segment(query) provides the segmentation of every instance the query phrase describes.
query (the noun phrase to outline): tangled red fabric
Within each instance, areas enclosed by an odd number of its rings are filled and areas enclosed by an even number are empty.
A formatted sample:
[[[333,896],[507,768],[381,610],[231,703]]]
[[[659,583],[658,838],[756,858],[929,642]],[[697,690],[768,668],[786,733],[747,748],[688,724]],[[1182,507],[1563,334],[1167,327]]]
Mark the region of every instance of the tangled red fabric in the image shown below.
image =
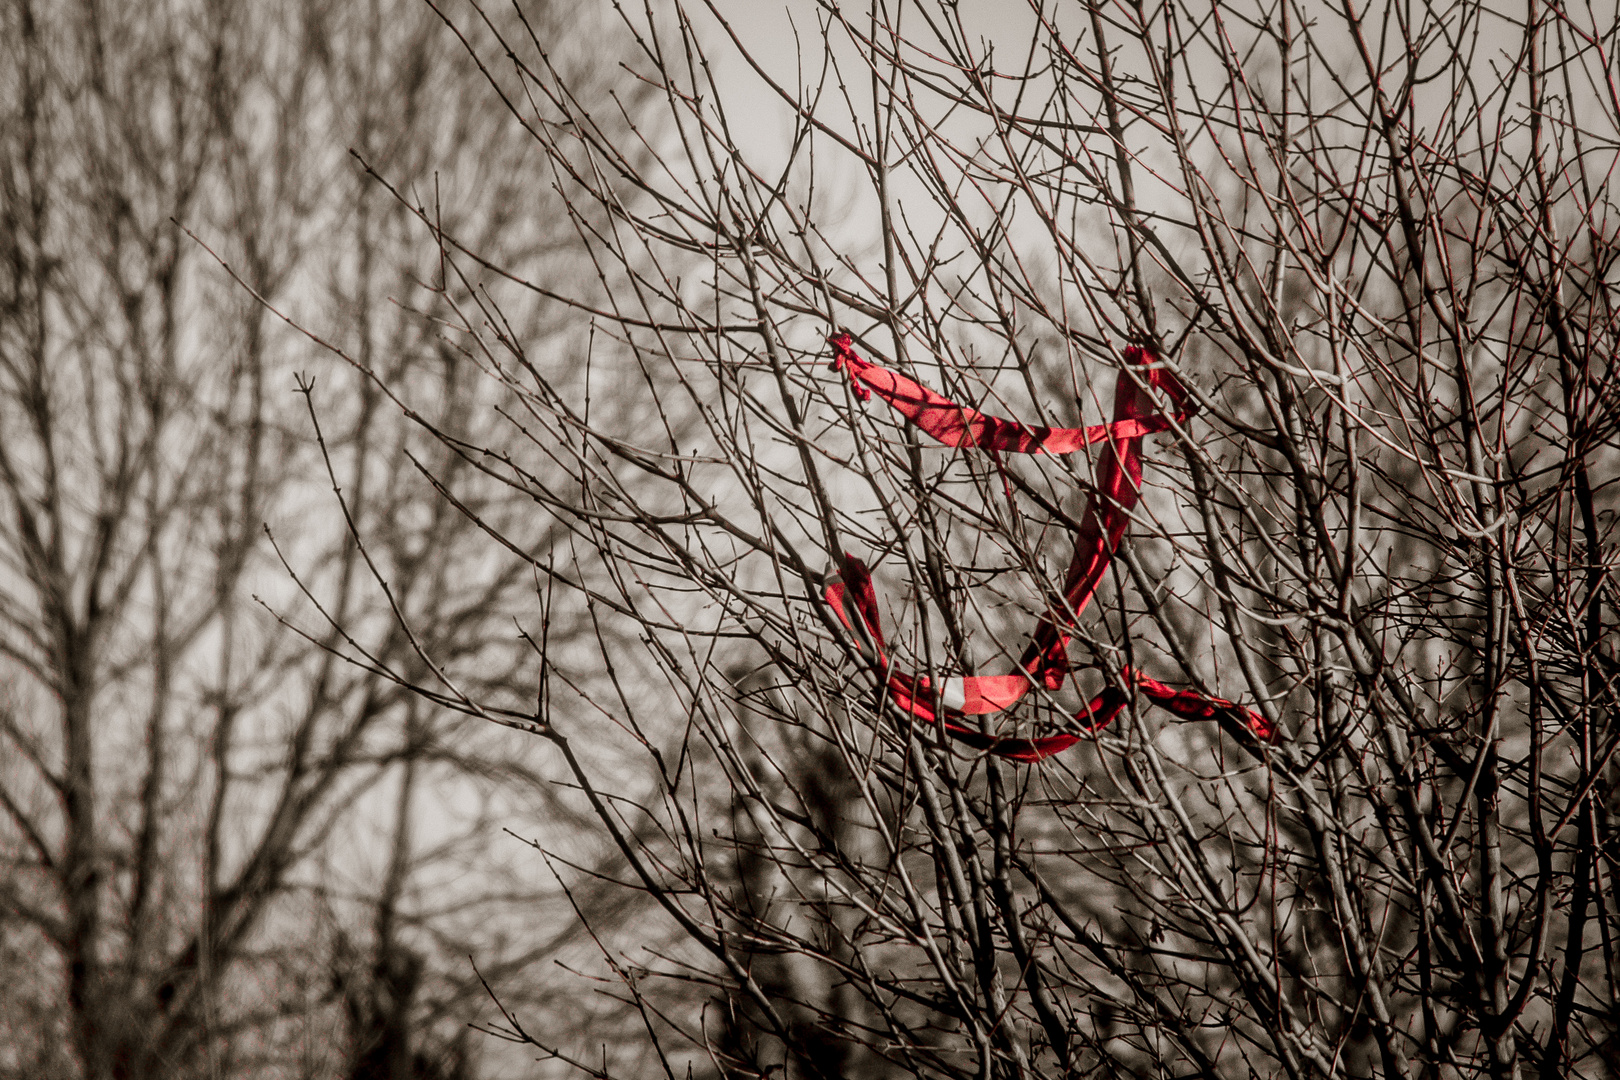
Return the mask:
[[[942,680],[937,686],[927,677],[897,671],[888,660],[870,571],[860,560],[846,553],[841,573],[824,592],[836,615],[861,640],[863,652],[884,674],[889,698],[899,707],[927,722],[937,722],[953,737],[977,749],[1020,762],[1035,762],[1074,745],[1083,736],[1073,731],[1033,739],[993,737],[963,724],[963,717],[999,713],[1019,701],[1038,681],[1049,690],[1059,688],[1071,670],[1066,653],[1070,631],[1090,600],[1120,543],[1141,490],[1141,440],[1184,420],[1191,412],[1184,389],[1167,369],[1148,366],[1152,354],[1134,345],[1125,352],[1127,363],[1144,366],[1145,383],[1163,393],[1173,411],[1167,418],[1124,372],[1117,381],[1113,422],[1084,428],[1047,428],[987,415],[954,402],[893,371],[870,363],[854,352],[851,338],[843,333],[829,340],[835,352],[833,368],[846,370],[860,399],[875,393],[928,435],[949,446],[979,448],[994,452],[1065,454],[1101,442],[1093,489],[1081,519],[1060,605],[1054,605],[1038,624],[1016,672],[999,676],[966,676]],[[1128,668],[1120,674],[1136,691],[1174,714],[1187,719],[1229,718],[1267,742],[1277,735],[1263,715],[1190,689],[1179,691]],[[1096,730],[1111,722],[1128,703],[1128,694],[1113,685],[1086,705],[1075,718],[1079,730]]]

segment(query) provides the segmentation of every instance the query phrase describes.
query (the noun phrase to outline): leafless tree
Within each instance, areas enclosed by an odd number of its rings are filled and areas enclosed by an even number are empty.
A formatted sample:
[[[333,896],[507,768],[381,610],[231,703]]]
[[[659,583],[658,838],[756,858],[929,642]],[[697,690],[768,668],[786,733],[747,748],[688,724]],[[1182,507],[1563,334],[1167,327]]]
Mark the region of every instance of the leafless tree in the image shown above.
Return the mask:
[[[1612,12],[1535,0],[1509,11],[1420,2],[941,3],[901,0],[795,7],[796,56],[760,51],[712,6],[677,3],[624,12],[639,47],[628,76],[662,100],[662,126],[618,127],[625,113],[590,106],[535,29],[475,8],[444,11],[548,166],[597,275],[581,282],[529,276],[402,197],[446,251],[443,285],[509,269],[508,292],[470,292],[448,318],[450,338],[498,391],[514,439],[498,445],[435,432],[463,471],[521,492],[563,530],[543,554],[440,484],[495,545],[548,582],[525,626],[545,661],[537,707],[481,696],[450,661],[415,685],[434,700],[549,742],[627,865],[623,887],[652,897],[682,943],[641,950],[603,940],[615,995],[634,1006],[662,1069],[740,1076],[1607,1076],[1617,1067],[1615,691],[1616,211],[1607,183],[1620,151],[1620,25]],[[974,409],[1048,427],[1111,420],[1107,400],[1134,401],[1164,418],[1128,507],[1095,486],[1125,451],[1015,457],[938,440],[826,363],[842,330],[855,352]],[[958,715],[895,669],[939,680],[1018,670],[1030,626],[1072,621],[1076,595],[1058,583],[1090,516],[1128,512],[1130,526],[1067,648],[1071,677],[999,714]],[[644,1075],[649,1062],[559,1038],[510,1005],[495,1029],[595,1076]],[[590,320],[596,335],[567,353],[537,349],[504,317],[505,304],[536,293]],[[602,629],[598,650],[545,645],[551,602]],[[1202,721],[1151,707],[1147,675],[1208,704]],[[643,779],[595,768],[588,754],[629,741],[644,751]],[[1020,739],[1070,731],[1079,744],[1033,765],[1010,762]],[[1090,724],[1082,704],[1100,691],[1128,704],[1110,726]],[[876,610],[850,616],[861,563],[876,566]],[[1145,350],[1159,376],[1125,363],[1127,345]],[[1175,378],[1197,415],[1159,393]]]
[[[405,614],[437,657],[477,665],[483,697],[531,689],[533,660],[510,628],[534,597],[526,566],[493,566],[465,545],[479,533],[420,476],[410,455],[461,476],[394,410],[375,382],[330,361],[270,308],[325,326],[375,373],[432,398],[420,416],[445,432],[496,440],[482,387],[421,315],[392,302],[439,272],[437,248],[367,168],[428,194],[437,217],[521,268],[556,259],[557,227],[526,212],[545,203],[536,148],[487,109],[478,71],[429,9],[410,2],[105,4],[84,0],[7,0],[0,8],[0,871],[0,1072],[7,1077],[473,1077],[479,1056],[464,1027],[484,993],[466,954],[533,1009],[545,1008],[545,987],[524,994],[510,979],[568,941],[566,920],[535,915],[557,891],[544,875],[500,872],[498,824],[561,818],[536,756],[336,656],[351,647],[420,676],[411,640],[390,612]],[[461,489],[469,505],[540,551],[550,524],[526,522],[511,490]],[[512,304],[513,331],[542,342],[564,324]],[[324,629],[295,586],[301,582],[345,624],[349,639]],[[332,488],[370,543],[362,551],[340,513]]]

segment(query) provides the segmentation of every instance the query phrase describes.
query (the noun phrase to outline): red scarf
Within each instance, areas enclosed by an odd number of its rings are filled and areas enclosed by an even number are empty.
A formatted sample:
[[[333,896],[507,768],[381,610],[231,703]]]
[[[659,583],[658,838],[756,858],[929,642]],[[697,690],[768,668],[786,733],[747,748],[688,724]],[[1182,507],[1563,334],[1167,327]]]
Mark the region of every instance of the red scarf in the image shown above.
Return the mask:
[[[1067,658],[1068,635],[1094,593],[1127,528],[1130,512],[1140,498],[1142,438],[1183,421],[1191,412],[1184,390],[1168,369],[1148,367],[1145,380],[1168,398],[1174,410],[1171,419],[1162,414],[1124,372],[1117,380],[1113,423],[1073,429],[1027,426],[957,404],[899,374],[868,362],[854,352],[850,336],[843,333],[829,340],[836,353],[832,367],[846,370],[860,399],[876,393],[920,429],[946,445],[1018,453],[1069,454],[1099,441],[1104,444],[1095,470],[1095,488],[1083,513],[1063,591],[1063,602],[1040,620],[1016,672],[999,676],[971,676],[943,679],[936,688],[929,678],[896,671],[887,657],[870,571],[859,559],[845,553],[842,572],[824,592],[838,618],[862,641],[862,650],[885,676],[889,697],[897,706],[926,721],[939,723],[947,733],[971,746],[1016,761],[1035,762],[1074,745],[1082,736],[1074,731],[1033,739],[994,737],[963,725],[961,717],[999,713],[1020,700],[1038,680],[1049,690],[1059,689],[1072,669]],[[1127,667],[1120,673],[1124,682],[1166,709],[1185,719],[1231,718],[1265,742],[1277,735],[1261,714],[1193,690],[1177,691]],[[1082,730],[1097,730],[1111,722],[1128,703],[1127,693],[1112,685],[1089,703],[1074,719]],[[1147,350],[1134,346],[1124,350],[1127,363],[1146,366],[1153,358]]]

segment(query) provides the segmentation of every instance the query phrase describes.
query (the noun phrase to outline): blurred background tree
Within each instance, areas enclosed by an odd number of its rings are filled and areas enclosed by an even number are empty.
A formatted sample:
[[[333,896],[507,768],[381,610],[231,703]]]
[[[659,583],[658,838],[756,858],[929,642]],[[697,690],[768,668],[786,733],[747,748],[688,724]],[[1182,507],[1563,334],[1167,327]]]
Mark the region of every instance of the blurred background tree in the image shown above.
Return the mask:
[[[493,1060],[465,1029],[485,998],[468,956],[492,979],[562,1025],[584,1019],[567,992],[537,972],[579,937],[548,873],[496,854],[511,823],[570,829],[540,764],[504,733],[457,718],[331,652],[349,646],[420,676],[420,660],[389,605],[408,617],[436,657],[475,664],[479,695],[533,694],[535,665],[511,621],[534,606],[533,574],[468,547],[479,531],[421,479],[416,461],[460,479],[454,459],[422,440],[372,381],[331,361],[265,305],[325,326],[376,374],[427,399],[420,417],[445,434],[501,440],[483,385],[431,326],[470,285],[422,314],[403,307],[440,270],[437,247],[365,167],[431,199],[437,216],[513,266],[567,274],[562,213],[541,178],[543,155],[490,104],[479,73],[430,9],[416,2],[103,4],[97,0],[6,0],[0,7],[0,1015],[0,1077],[101,1080],[170,1077],[472,1078]],[[552,529],[508,489],[462,494],[526,548],[546,550]],[[599,57],[609,50],[586,16],[541,7],[528,12],[566,44],[585,34]],[[560,313],[508,304],[513,332],[540,343],[571,331]],[[353,635],[293,633],[275,622],[314,614],[294,581],[313,590]],[[333,487],[369,543],[362,552],[338,511]],[[572,850],[589,866],[602,848],[580,832]],[[386,597],[366,574],[367,558],[391,583]]]

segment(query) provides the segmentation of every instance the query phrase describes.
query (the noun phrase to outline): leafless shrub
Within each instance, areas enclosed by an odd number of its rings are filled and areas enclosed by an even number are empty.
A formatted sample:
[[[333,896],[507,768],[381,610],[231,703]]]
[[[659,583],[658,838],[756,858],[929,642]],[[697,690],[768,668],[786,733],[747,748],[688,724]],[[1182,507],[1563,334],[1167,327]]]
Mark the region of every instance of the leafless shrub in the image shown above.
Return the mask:
[[[542,150],[597,280],[516,280],[591,318],[598,335],[568,355],[533,349],[485,292],[455,307],[452,339],[500,390],[516,439],[498,446],[444,437],[465,467],[532,498],[567,535],[542,557],[485,520],[490,538],[546,576],[559,610],[585,611],[603,647],[549,647],[537,711],[418,679],[422,691],[550,742],[628,865],[625,887],[650,894],[686,942],[654,953],[607,946],[617,994],[636,1007],[663,1068],[729,1075],[1600,1076],[1616,1067],[1614,752],[1615,217],[1608,186],[1620,121],[1614,14],[1537,1],[1511,15],[1468,4],[942,4],[879,2],[861,11],[824,3],[799,22],[795,62],[756,53],[709,8],[656,6],[624,15],[641,48],[630,73],[663,100],[663,126],[624,133],[619,112],[590,109],[535,33],[474,9],[445,13],[485,63],[492,89]],[[1044,425],[1103,421],[1127,343],[1147,344],[1186,385],[1200,412],[1149,441],[1142,501],[1071,651],[1074,678],[985,723],[982,737],[1076,730],[1075,710],[1100,687],[1134,695],[1125,667],[1259,711],[1276,742],[1212,721],[1173,721],[1142,699],[1067,753],[1027,767],[972,750],[916,716],[824,596],[828,570],[875,564],[895,665],[936,679],[1009,670],[1054,601],[1095,464],[943,448],[828,368],[828,337],[844,328],[860,352],[974,407]],[[499,1028],[594,1075],[641,1075],[647,1065],[555,1038],[511,1007]],[[591,768],[586,748],[637,741],[654,789]],[[450,278],[500,264],[407,198],[444,244]]]

